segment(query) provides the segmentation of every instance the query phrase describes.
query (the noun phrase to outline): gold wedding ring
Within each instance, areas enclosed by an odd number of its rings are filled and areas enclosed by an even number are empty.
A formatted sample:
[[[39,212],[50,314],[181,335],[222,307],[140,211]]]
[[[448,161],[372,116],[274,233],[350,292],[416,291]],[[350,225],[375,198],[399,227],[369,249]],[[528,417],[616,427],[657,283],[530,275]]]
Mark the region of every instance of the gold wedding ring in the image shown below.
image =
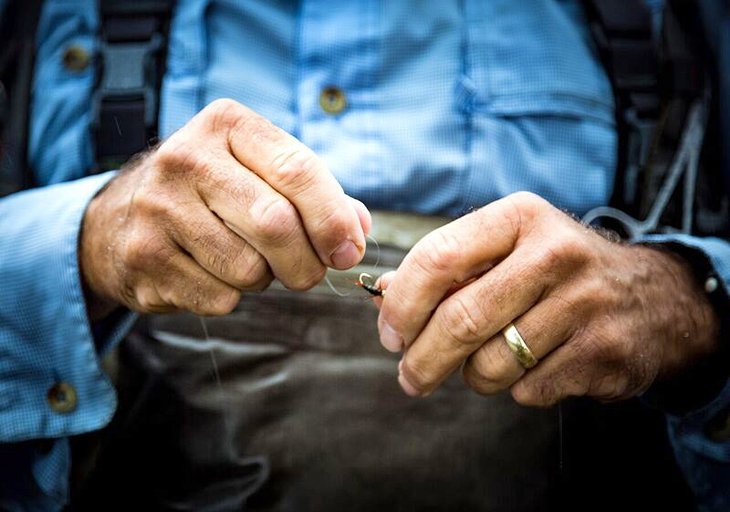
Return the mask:
[[[519,362],[525,369],[529,369],[535,366],[539,362],[537,360],[512,322],[511,322],[501,331],[507,344],[514,354]]]

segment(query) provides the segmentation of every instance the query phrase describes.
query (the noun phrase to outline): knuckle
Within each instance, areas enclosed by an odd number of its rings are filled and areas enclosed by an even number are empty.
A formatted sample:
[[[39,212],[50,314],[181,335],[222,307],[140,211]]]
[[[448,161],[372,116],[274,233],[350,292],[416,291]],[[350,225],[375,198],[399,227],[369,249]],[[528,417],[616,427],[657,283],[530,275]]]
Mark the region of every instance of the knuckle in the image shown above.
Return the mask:
[[[566,224],[572,224],[574,228],[579,227],[578,223],[573,221],[568,215],[558,209],[545,199],[538,195],[531,192],[522,191],[511,194],[504,199],[507,205],[503,212],[505,222],[510,224],[511,232],[521,237],[529,234],[534,230],[538,232],[537,236],[549,241],[553,239],[553,235],[556,231],[555,226],[560,226],[559,233],[569,232],[576,234],[578,229],[564,229]]]
[[[212,309],[211,313],[214,315],[221,316],[231,313],[239,303],[241,295],[239,291],[234,289],[232,289],[227,292],[218,294],[212,302]]]
[[[302,146],[298,147],[289,148],[276,155],[272,160],[271,165],[275,171],[278,182],[288,189],[299,190],[307,188],[315,177],[319,166],[319,159],[313,152]]]
[[[603,332],[607,329],[599,325],[592,325],[589,333],[584,330],[580,333],[581,335],[575,338],[569,347],[574,355],[574,360],[585,366],[590,365],[600,365],[607,366],[626,361],[631,359],[633,355],[632,347],[630,342],[613,338],[607,332]]]
[[[165,267],[174,255],[173,249],[166,244],[158,241],[157,237],[134,236],[125,245],[123,250],[122,259],[124,266],[131,270],[142,271],[157,267]]]
[[[229,146],[233,140],[245,140],[250,142],[255,145],[259,145],[264,146],[276,141],[276,134],[280,131],[269,120],[261,116],[241,105],[236,102],[236,106],[229,108],[230,116],[226,124],[229,136]]]
[[[607,285],[603,276],[592,276],[586,275],[581,279],[580,288],[575,290],[571,299],[576,303],[573,309],[577,315],[581,312],[585,315],[599,315],[615,304],[617,300],[627,300],[623,297],[619,298]],[[639,308],[643,307],[636,297],[629,297],[628,300],[632,301],[631,306]]]
[[[239,177],[227,177],[224,175],[218,176],[211,174],[212,179],[218,188],[228,196],[230,200],[240,205],[245,208],[254,209],[259,198],[255,187],[250,180],[244,179],[239,179]]]
[[[467,385],[473,390],[479,394],[486,395],[494,394],[504,388],[494,381],[480,369],[478,364],[471,357],[464,365],[462,369],[462,376]]]
[[[566,235],[561,240],[560,245],[563,253],[573,259],[585,256],[589,250],[588,241],[588,237],[575,230],[566,231]]]
[[[536,266],[542,274],[554,273],[558,269],[562,267],[565,263],[564,255],[560,247],[551,244],[543,246],[539,249],[537,249],[536,256],[537,263]]]
[[[195,146],[187,143],[185,141],[171,138],[160,146],[155,155],[155,161],[158,167],[165,174],[175,173],[184,170],[197,169],[200,165],[200,151],[196,150]]]
[[[453,236],[449,234],[443,229],[439,229],[426,236],[416,247],[418,248],[413,252],[414,256],[414,261],[421,269],[429,274],[448,272],[459,258],[462,251],[462,247],[459,241]]]
[[[505,198],[512,207],[505,211],[505,220],[511,224],[513,233],[521,233],[525,225],[532,225],[532,221],[539,217],[540,211],[544,206],[545,200],[533,193],[524,191],[520,191],[512,194]]]
[[[620,374],[613,374],[611,375],[605,375],[591,383],[591,385],[585,390],[585,394],[599,398],[602,400],[609,401],[617,400],[626,397],[629,393],[630,387],[630,379]]]
[[[161,144],[154,153],[153,160],[157,167],[164,169],[173,168],[177,167],[180,162],[178,148],[182,144],[178,144],[176,136],[168,139]]]
[[[548,398],[549,394],[544,386],[526,385],[519,383],[520,385],[513,386],[510,391],[513,398],[519,405],[530,407],[543,407],[551,405],[553,402]]]
[[[262,291],[269,287],[272,282],[274,278],[273,274],[268,270],[259,280],[250,284],[245,287],[242,291]]]
[[[473,300],[468,300],[464,297],[460,295],[454,295],[438,308],[436,313],[438,321],[446,335],[461,345],[471,345],[478,341],[482,341],[482,334],[481,323],[483,315],[481,315],[480,310]]]
[[[185,141],[175,145],[171,145],[167,148],[161,148],[161,152],[156,158],[156,167],[157,171],[154,178],[158,184],[168,185],[167,190],[176,191],[180,189],[181,183],[188,183],[192,180],[203,182],[211,180],[220,181],[216,168],[216,162],[213,154],[209,149],[198,144],[192,144]]]
[[[223,240],[211,233],[199,236],[195,241],[204,257],[203,265],[215,275],[237,288],[243,288],[255,282],[263,276],[267,269],[265,261],[251,245],[244,245],[239,249],[240,244],[236,244],[231,239]],[[197,233],[203,230],[198,228]]]
[[[192,306],[190,309],[195,313],[208,316],[223,316],[232,312],[236,307],[240,300],[240,291],[233,289],[229,289],[224,291],[219,291],[212,293],[208,299],[204,300],[196,299],[192,301]]]
[[[286,246],[295,238],[300,228],[299,218],[297,210],[291,203],[284,199],[278,198],[268,202],[260,208],[260,211],[253,214],[257,221],[255,229],[259,239],[266,243],[277,246]]]
[[[201,246],[207,260],[205,266],[213,271],[214,274],[218,276],[224,276],[228,275],[233,267],[231,256],[225,252],[212,249],[211,244],[212,243],[201,240],[195,241]]]
[[[633,351],[630,343],[614,339],[610,341],[606,340],[601,344],[602,350],[598,353],[604,361],[621,364],[625,362],[633,359]]]
[[[222,98],[214,100],[210,103],[201,111],[201,115],[207,119],[209,125],[214,132],[231,130],[239,121],[242,116],[242,105],[234,100],[229,98]]]
[[[248,246],[242,251],[235,255],[230,265],[232,273],[232,278],[234,286],[239,289],[251,287],[262,281],[268,273],[269,270],[268,265],[263,257],[250,246]]]
[[[540,196],[532,192],[526,191],[519,191],[508,196],[514,205],[519,211],[521,215],[525,215],[532,219],[547,208],[552,208],[549,202]]]
[[[579,265],[587,261],[591,248],[589,245],[587,237],[580,234],[580,232],[573,230],[566,231],[566,235],[560,239],[560,252],[564,260],[568,262],[573,266]]]
[[[125,269],[114,269],[116,270],[120,285],[118,292],[122,303],[133,309],[138,309],[137,295],[134,283],[130,281]]]
[[[155,289],[151,286],[140,286],[134,291],[135,301],[141,312],[153,313],[161,310],[164,305],[164,302]]]
[[[475,356],[480,365],[481,373],[495,385],[501,389],[510,386],[515,378],[515,369],[516,365],[513,361],[515,358],[504,342],[497,345],[491,344],[484,345]]]
[[[556,238],[550,243],[543,244],[540,248],[536,249],[537,266],[544,272],[553,272],[569,267],[573,269],[577,268],[585,259],[587,251],[585,241],[571,232],[562,232],[561,236]]]
[[[563,348],[566,354],[566,358],[574,369],[576,374],[583,373],[590,364],[598,364],[604,358],[603,351],[603,347],[596,343],[595,338],[582,335],[573,338],[564,344]]]

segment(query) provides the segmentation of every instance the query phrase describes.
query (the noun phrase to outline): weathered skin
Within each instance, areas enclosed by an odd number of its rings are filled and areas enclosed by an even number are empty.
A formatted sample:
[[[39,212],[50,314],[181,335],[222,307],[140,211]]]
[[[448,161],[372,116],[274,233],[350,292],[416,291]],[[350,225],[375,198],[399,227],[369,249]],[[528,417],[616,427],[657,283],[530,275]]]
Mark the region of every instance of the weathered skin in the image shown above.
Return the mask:
[[[645,391],[656,379],[670,378],[716,350],[719,321],[702,289],[684,260],[662,249],[623,244],[605,238],[531,193],[516,193],[476,211],[428,235],[416,245],[396,272],[383,276],[379,285],[387,290],[379,317],[380,342],[392,351],[404,349],[398,382],[409,395],[427,395],[461,365],[465,381],[478,393],[491,394],[509,388],[515,400],[524,405],[548,406],[568,396],[586,395],[603,400],[627,398]],[[499,332],[512,321],[540,363],[532,369],[524,371]]]
[[[183,309],[207,316],[229,313],[239,301],[241,291],[265,289],[274,277],[291,289],[309,289],[323,278],[326,266],[342,269],[358,264],[364,253],[365,236],[370,226],[370,214],[361,203],[345,195],[339,184],[314,153],[292,137],[252,111],[231,100],[214,101],[154,151],[135,160],[92,201],[85,215],[80,248],[80,261],[92,318],[99,318],[120,304],[140,312],[164,312]]]

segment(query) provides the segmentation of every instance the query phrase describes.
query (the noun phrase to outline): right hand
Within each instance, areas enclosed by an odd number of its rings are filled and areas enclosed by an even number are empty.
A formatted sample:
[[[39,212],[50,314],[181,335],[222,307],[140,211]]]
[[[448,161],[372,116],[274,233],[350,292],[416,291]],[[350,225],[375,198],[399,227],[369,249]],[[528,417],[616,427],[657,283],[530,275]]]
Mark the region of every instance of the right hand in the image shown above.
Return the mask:
[[[85,214],[80,241],[79,257],[90,316],[95,320],[121,304],[135,311],[157,313],[184,309],[202,315],[227,314],[238,304],[241,291],[265,289],[275,277],[292,290],[310,289],[323,278],[327,266],[343,270],[357,264],[364,254],[365,237],[370,227],[370,216],[363,204],[347,196],[317,155],[296,139],[247,108],[231,100],[219,100],[210,104],[154,151],[127,165],[91,202]]]

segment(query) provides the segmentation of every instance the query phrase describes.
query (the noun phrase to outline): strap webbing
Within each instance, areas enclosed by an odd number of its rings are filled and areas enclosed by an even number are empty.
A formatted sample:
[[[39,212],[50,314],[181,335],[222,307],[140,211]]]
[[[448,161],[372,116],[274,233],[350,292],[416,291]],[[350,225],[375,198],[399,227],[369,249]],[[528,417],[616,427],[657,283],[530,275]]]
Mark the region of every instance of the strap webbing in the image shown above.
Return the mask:
[[[95,142],[95,154],[99,171],[117,168],[134,154],[147,148],[157,138],[159,105],[159,92],[164,71],[170,22],[174,0],[143,0],[134,2],[118,0],[100,0],[100,41],[98,65],[98,85],[95,93],[92,132]]]
[[[0,149],[0,197],[31,187],[33,183],[32,173],[28,167],[27,154],[27,139],[31,90],[35,55],[35,35],[42,4],[42,0],[25,0],[21,2],[10,2],[0,17],[2,21],[0,28],[0,135],[2,142]]]
[[[660,99],[658,83],[658,54],[653,32],[651,13],[642,0],[585,0],[584,5],[593,37],[597,45],[600,57],[607,71],[613,87],[616,107],[616,120],[618,135],[617,179],[612,204],[635,214],[638,202],[639,186],[639,174],[648,157],[651,139],[660,107]]]

